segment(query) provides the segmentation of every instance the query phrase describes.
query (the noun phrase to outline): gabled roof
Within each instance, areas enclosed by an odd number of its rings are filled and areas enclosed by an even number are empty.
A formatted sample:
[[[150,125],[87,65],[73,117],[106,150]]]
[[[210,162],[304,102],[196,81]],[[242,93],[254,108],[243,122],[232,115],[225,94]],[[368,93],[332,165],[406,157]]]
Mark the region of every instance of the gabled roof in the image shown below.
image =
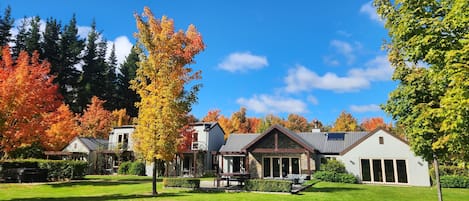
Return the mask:
[[[314,147],[299,136],[295,133],[294,132],[279,125],[275,125],[271,127],[263,133],[259,135],[253,140],[248,144],[241,149],[244,152],[249,149],[263,138],[274,130],[278,130],[280,132],[284,134],[292,140],[302,146],[306,149],[311,152],[314,152]]]
[[[90,151],[95,151],[99,149],[107,149],[108,147],[108,140],[102,139],[93,138],[87,137],[77,137],[77,139],[81,141]]]
[[[258,134],[231,134],[228,138],[225,144],[220,148],[220,152],[240,152],[244,146],[245,146],[251,142],[257,137],[260,135]]]
[[[315,149],[322,153],[326,153],[337,154],[341,152],[345,149],[350,146],[357,141],[365,136],[368,132],[310,132],[306,133],[300,133],[296,135],[298,135],[307,142],[311,144]],[[343,134],[344,137],[343,140],[328,140],[328,135],[333,134]]]
[[[386,133],[394,137],[400,141],[408,145],[408,142],[394,134],[387,130],[379,127],[374,130],[370,132],[366,135],[355,142],[351,145],[347,147],[347,148],[340,152],[340,155],[344,155],[345,154],[364,141],[379,131],[382,130]]]

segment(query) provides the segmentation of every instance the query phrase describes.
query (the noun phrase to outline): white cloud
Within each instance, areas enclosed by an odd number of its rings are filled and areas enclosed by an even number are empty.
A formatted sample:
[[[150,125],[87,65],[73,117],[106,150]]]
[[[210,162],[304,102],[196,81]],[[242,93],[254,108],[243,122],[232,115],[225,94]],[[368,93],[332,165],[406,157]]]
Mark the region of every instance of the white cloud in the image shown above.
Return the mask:
[[[346,31],[342,30],[340,30],[336,31],[337,34],[348,38],[352,36],[352,34]]]
[[[375,104],[370,104],[368,105],[352,105],[350,106],[350,110],[353,112],[361,113],[370,112],[376,112],[381,111],[381,107]]]
[[[113,41],[108,41],[108,45],[107,43],[108,48],[107,57],[109,57],[110,51],[112,50],[112,46],[114,43],[115,47],[115,51],[117,59],[117,63],[120,64],[121,64],[125,61],[125,57],[129,55],[130,52],[133,45],[126,36],[119,36]]]
[[[376,8],[372,5],[372,1],[371,1],[362,5],[360,9],[360,13],[364,13],[364,14],[368,15],[368,16],[371,20],[376,21],[380,23],[383,23],[383,21],[378,14],[377,15]]]
[[[317,75],[316,73],[310,70],[303,66],[298,66],[295,68],[288,71],[288,76],[284,79],[287,85],[284,89],[288,92],[308,91],[312,89],[316,89],[331,90],[337,92],[346,92],[357,91],[360,89],[369,87],[370,84],[368,80],[362,77],[340,77],[333,73],[329,72],[322,76]]]
[[[253,69],[260,69],[267,66],[268,64],[267,58],[264,56],[260,56],[254,55],[248,52],[235,52],[226,57],[223,62],[218,65],[219,68],[230,72],[244,72]]]
[[[319,103],[318,99],[315,97],[311,95],[310,94],[307,98],[308,101],[314,105],[318,105]]]
[[[91,31],[92,30],[90,26],[81,26],[77,25],[78,32],[78,36],[83,39],[85,39],[89,36],[88,35]]]
[[[237,99],[237,103],[244,106],[249,110],[251,110],[257,113],[270,114],[280,113],[284,112],[293,113],[303,113],[307,112],[306,104],[303,101],[295,99],[276,96],[272,96],[263,94],[258,96],[256,95],[248,99],[242,98]]]
[[[330,44],[337,52],[345,57],[347,61],[347,64],[352,64],[355,60],[354,50],[353,46],[349,43],[344,41],[336,40],[332,40],[330,43]]]
[[[366,69],[351,69],[348,74],[351,76],[356,77],[363,77],[371,81],[383,81],[390,80],[392,76],[393,70],[386,56],[378,56],[372,60],[367,62],[365,65]]]
[[[334,57],[329,56],[325,56],[324,58],[323,56],[323,61],[326,65],[331,66],[336,66],[340,65],[340,62],[336,59],[332,58]]]

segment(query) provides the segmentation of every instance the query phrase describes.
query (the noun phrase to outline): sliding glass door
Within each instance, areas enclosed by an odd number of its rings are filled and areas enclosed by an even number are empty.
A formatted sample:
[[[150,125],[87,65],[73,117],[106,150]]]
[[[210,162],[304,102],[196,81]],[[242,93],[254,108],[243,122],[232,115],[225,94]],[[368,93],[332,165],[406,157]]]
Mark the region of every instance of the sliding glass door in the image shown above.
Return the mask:
[[[408,183],[406,163],[406,160],[390,159],[360,159],[361,171],[362,182],[370,182],[391,183]]]
[[[263,177],[266,178],[272,177],[275,178],[284,178],[288,176],[290,174],[300,174],[300,162],[299,158],[293,157],[266,157],[264,158],[263,159]]]

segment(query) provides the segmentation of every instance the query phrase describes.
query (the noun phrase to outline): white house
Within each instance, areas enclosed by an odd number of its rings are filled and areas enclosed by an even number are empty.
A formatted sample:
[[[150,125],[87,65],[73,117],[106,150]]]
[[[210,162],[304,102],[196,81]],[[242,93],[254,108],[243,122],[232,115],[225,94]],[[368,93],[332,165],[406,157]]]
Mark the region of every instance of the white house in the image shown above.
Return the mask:
[[[124,125],[126,126],[114,127],[113,130],[110,132],[109,137],[109,150],[133,151],[133,141],[131,137],[130,137],[132,133],[133,133],[135,129],[135,125]]]
[[[106,167],[100,167],[107,164],[100,164],[98,157],[100,156],[99,152],[108,150],[108,140],[84,137],[76,137],[61,151],[71,153],[71,158],[77,160],[83,160],[89,162],[89,169],[88,174],[95,174]]]
[[[296,133],[278,125],[274,125],[263,133],[259,134],[231,134],[219,152],[221,160],[219,160],[222,176],[248,176],[252,178],[287,178],[291,175],[300,175],[305,178],[320,169],[320,164],[326,159],[336,159],[343,162],[348,172],[356,176],[360,182],[367,183],[398,184],[420,186],[430,186],[430,181],[428,171],[428,163],[421,158],[414,155],[407,143],[403,140],[382,129],[378,129],[372,132],[321,132],[317,131],[306,133]]]

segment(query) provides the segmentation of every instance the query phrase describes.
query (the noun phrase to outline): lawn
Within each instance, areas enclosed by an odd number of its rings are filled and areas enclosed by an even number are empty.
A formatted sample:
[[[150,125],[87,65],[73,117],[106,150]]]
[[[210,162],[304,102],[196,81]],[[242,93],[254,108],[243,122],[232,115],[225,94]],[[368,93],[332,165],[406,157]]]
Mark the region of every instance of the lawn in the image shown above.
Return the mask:
[[[278,201],[287,200],[297,201],[312,200],[327,200],[333,201],[345,200],[349,201],[384,200],[437,200],[436,192],[435,188],[425,187],[406,187],[348,184],[342,184],[322,182],[318,183],[311,188],[299,195],[264,193],[213,193],[193,192],[189,190],[172,188],[168,189],[162,188],[161,181],[158,186],[159,195],[155,198],[150,196],[151,188],[151,178],[147,177],[121,176],[86,176],[87,180],[76,182],[51,183],[47,184],[0,184],[0,200],[29,200],[33,201],[46,200],[94,200],[98,201],[111,200],[150,200],[173,201],[181,200],[202,201],[212,200],[235,201],[252,200],[267,201],[274,200]],[[443,189],[445,201],[469,201],[469,189]]]

